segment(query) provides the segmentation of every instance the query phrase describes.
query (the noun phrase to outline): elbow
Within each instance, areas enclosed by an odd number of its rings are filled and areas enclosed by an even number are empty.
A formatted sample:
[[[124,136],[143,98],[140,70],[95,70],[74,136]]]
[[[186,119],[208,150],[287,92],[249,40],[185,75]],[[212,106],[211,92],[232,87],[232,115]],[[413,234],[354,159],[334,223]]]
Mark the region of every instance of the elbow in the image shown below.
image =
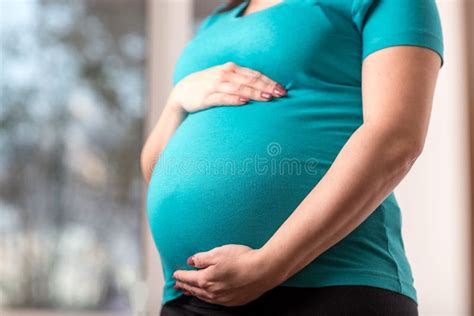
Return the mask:
[[[404,138],[400,139],[400,148],[402,148],[401,153],[402,158],[406,161],[410,163],[411,162],[415,162],[422,153],[424,148],[424,141],[420,139],[414,138],[412,137],[410,138],[406,137],[408,138]]]
[[[408,172],[421,154],[422,154],[424,147],[424,140],[422,139],[411,136],[403,137],[394,138],[394,142],[392,147],[394,151],[391,151],[392,157],[388,160],[392,160],[394,164],[396,169],[400,169],[404,172]]]
[[[146,165],[144,160],[143,153],[142,153],[140,157],[140,167],[142,174],[143,177],[146,183],[147,182],[148,184],[149,178],[149,174],[148,176]]]
[[[140,165],[142,174],[144,179],[146,183],[149,183],[151,176],[151,169],[152,169],[150,161],[146,152],[145,148],[144,148],[141,153],[140,158]]]
[[[419,140],[410,148],[409,155],[411,156],[413,160],[416,160],[422,153],[424,149],[424,140]]]
[[[372,126],[368,129],[368,134],[373,135],[377,138],[381,149],[388,168],[391,170],[398,170],[401,172],[407,172],[422,153],[424,149],[425,137],[425,133],[420,132],[419,130],[415,131],[411,128],[402,128],[398,126],[389,129],[387,126]]]
[[[412,139],[397,138],[399,139],[392,139],[381,144],[382,152],[379,162],[380,162],[381,172],[386,176],[383,178],[392,179],[401,179],[407,175],[422,152],[422,145]]]
[[[157,168],[157,164],[159,160],[161,153],[161,149],[155,144],[148,142],[146,142],[140,154],[140,166],[142,174],[146,183],[148,183],[151,179],[153,174]]]

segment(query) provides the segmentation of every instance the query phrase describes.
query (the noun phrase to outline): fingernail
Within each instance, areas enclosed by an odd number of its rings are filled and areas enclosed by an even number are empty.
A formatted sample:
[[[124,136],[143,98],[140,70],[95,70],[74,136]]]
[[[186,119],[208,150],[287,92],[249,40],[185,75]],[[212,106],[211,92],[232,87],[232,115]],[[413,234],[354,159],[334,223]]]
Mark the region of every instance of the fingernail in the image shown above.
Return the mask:
[[[187,260],[189,265],[194,265],[194,260],[193,256],[190,256]]]
[[[281,90],[277,88],[276,87],[273,91],[273,93],[280,97],[281,96],[285,95],[284,94],[284,91]]]
[[[267,99],[271,99],[272,97],[272,95],[271,94],[266,92],[262,92],[261,95],[263,98]]]
[[[277,83],[275,87],[275,93],[282,95],[285,95],[287,91],[286,90],[281,84]]]
[[[280,84],[276,84],[276,86],[277,88],[286,92],[286,89]]]
[[[250,99],[244,97],[240,97],[239,100],[242,102],[246,102]]]
[[[279,96],[282,96],[286,94],[286,90],[279,84],[277,84],[273,92]]]

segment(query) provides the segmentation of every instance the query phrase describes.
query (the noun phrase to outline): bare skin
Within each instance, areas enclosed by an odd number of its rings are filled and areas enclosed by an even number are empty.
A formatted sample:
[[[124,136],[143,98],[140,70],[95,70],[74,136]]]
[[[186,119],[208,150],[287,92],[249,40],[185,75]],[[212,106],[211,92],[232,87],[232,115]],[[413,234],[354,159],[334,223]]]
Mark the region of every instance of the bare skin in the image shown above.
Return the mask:
[[[251,0],[249,5],[246,8],[240,15],[242,16],[246,15],[265,9],[274,5],[282,2],[281,0],[273,1],[275,0],[268,1],[270,0]]]

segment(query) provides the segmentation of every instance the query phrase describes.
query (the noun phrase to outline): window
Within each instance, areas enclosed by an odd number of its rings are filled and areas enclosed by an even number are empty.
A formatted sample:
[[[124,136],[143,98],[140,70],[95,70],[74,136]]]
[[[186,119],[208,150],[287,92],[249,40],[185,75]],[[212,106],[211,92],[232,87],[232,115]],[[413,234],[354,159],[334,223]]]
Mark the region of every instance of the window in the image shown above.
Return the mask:
[[[138,159],[143,140],[146,41],[145,36],[145,0],[1,0],[0,5],[0,81],[1,93],[0,116],[0,309],[10,310],[31,309],[125,312],[129,310],[128,288],[143,277],[143,188]]]

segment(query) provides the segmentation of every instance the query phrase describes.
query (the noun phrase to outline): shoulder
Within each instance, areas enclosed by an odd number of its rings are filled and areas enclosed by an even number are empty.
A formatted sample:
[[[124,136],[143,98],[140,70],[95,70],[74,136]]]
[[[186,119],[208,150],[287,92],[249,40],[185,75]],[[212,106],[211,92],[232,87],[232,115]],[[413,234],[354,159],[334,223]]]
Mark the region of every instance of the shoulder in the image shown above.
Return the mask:
[[[327,16],[332,15],[336,15],[348,21],[353,21],[356,25],[358,21],[362,22],[367,11],[376,0],[284,0],[287,1],[291,1],[297,3],[301,3],[312,6],[320,10]]]
[[[432,49],[440,55],[443,60],[443,38],[442,25],[436,2],[435,0],[356,0],[353,11],[354,21],[361,34],[363,41],[363,58],[373,52],[386,47],[403,45],[422,46]]]
[[[197,32],[198,33],[199,33],[210,26],[218,20],[221,16],[225,15],[227,11],[225,12],[220,12],[226,7],[227,3],[221,3],[223,4],[216,5],[212,10],[203,20],[198,27]]]
[[[361,29],[371,16],[382,17],[381,20],[388,19],[384,22],[396,23],[395,19],[401,17],[409,18],[415,20],[424,19],[433,21],[437,24],[439,18],[438,14],[437,5],[435,0],[352,0],[352,13],[354,20]]]
[[[343,20],[351,24],[359,34],[361,41],[363,58],[376,51],[387,47],[403,45],[422,46],[430,48],[439,54],[443,62],[444,51],[442,25],[437,5],[435,0],[285,0],[309,4],[321,11],[331,22]],[[347,26],[347,23],[339,25]]]
[[[299,2],[297,1],[308,3],[319,7],[324,10],[330,10],[338,13],[344,15],[351,16],[352,12],[358,9],[360,2],[372,2],[376,0],[285,0],[288,1],[292,1]]]

